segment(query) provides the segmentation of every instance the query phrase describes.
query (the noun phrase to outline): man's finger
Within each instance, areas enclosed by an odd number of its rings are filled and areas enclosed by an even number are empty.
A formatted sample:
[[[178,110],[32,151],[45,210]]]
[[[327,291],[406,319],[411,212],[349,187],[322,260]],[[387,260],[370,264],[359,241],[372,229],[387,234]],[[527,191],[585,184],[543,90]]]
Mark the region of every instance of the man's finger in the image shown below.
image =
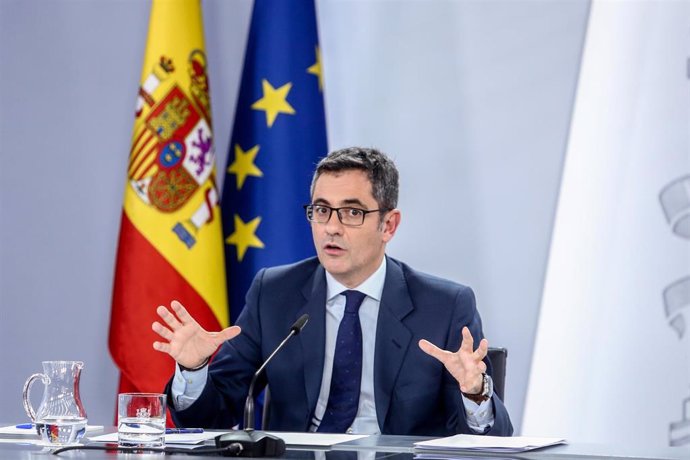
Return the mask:
[[[158,351],[169,354],[171,349],[170,345],[167,343],[156,341],[154,342],[153,343],[153,348]]]
[[[482,339],[476,351],[475,350],[475,355],[476,359],[481,360],[485,358],[488,353],[488,343],[487,339]]]
[[[221,331],[219,334],[223,341],[231,340],[232,339],[241,333],[241,328],[238,326],[231,326]]]
[[[171,303],[171,306],[177,316],[183,324],[186,324],[194,321],[193,317],[189,314],[185,307],[177,300],[173,300]]]
[[[462,330],[462,340],[461,344],[460,349],[469,353],[474,352],[474,340],[468,328],[469,327],[464,326]]]
[[[440,361],[445,364],[445,363],[452,354],[451,352],[442,349],[436,346],[430,342],[423,339],[418,342],[419,346],[424,352]]]
[[[232,326],[221,330],[223,331],[209,333],[209,335],[215,339],[219,342],[227,341],[232,339],[241,333],[241,328],[238,326]]]
[[[152,325],[152,329],[159,335],[165,339],[169,341],[171,340],[173,336],[173,332],[169,329],[160,324],[157,320]]]
[[[156,309],[157,313],[173,331],[178,329],[183,326],[177,319],[165,306],[160,306]]]

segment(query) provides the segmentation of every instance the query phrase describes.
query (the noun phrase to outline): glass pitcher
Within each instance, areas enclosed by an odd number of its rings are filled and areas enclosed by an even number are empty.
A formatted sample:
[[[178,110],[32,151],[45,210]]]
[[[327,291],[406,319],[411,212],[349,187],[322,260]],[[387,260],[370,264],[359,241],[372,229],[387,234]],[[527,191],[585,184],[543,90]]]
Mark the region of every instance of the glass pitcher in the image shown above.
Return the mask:
[[[75,443],[84,435],[87,423],[87,416],[80,399],[79,384],[81,371],[85,363],[77,361],[42,361],[43,373],[32,374],[27,380],[23,389],[23,402],[25,411],[35,425],[38,433],[45,444],[58,446]],[[45,386],[42,400],[36,412],[29,401],[29,393],[33,384],[38,378]]]

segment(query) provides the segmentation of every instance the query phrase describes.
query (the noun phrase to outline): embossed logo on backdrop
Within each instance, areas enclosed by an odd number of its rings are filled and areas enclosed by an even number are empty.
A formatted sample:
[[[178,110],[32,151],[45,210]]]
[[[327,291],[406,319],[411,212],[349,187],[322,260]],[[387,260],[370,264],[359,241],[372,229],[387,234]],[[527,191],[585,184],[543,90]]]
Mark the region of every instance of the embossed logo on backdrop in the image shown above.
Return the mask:
[[[690,175],[680,178],[670,183],[661,190],[659,197],[664,213],[673,233],[679,237],[690,242]],[[690,312],[690,276],[686,275],[669,284],[663,291],[664,312],[670,326],[680,341],[685,343],[686,353],[689,348],[688,344],[689,336],[687,329],[687,316]],[[674,446],[690,445],[690,395],[681,401],[681,419],[669,423],[669,445]],[[687,363],[678,363],[678,365],[687,365]]]

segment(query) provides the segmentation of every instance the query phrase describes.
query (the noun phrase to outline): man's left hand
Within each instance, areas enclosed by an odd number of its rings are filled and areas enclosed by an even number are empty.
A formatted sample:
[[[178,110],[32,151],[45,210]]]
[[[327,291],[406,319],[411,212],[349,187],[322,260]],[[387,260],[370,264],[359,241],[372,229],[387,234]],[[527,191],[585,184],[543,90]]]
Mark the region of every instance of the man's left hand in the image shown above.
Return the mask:
[[[454,352],[444,350],[438,347],[426,340],[419,340],[419,347],[426,353],[440,361],[448,371],[458,382],[463,393],[470,394],[479,394],[482,390],[483,381],[482,374],[486,372],[486,365],[483,361],[487,354],[488,350],[488,342],[485,338],[481,340],[476,350],[473,348],[474,340],[468,328],[463,326],[462,333],[462,340],[458,351]]]

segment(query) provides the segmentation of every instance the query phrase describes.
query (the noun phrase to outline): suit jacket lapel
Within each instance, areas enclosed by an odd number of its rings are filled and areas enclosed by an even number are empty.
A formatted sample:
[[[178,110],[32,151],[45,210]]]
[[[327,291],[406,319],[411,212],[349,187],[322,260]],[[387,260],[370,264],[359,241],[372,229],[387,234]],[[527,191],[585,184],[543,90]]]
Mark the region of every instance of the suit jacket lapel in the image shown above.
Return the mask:
[[[302,293],[305,299],[305,303],[298,313],[298,317],[305,313],[309,314],[309,322],[299,335],[303,356],[303,363],[308,407],[311,411],[316,405],[319,395],[323,371],[325,340],[326,286],[325,271],[320,264],[315,271],[310,281],[303,286]]]
[[[402,321],[414,308],[408,292],[406,282],[401,268],[398,263],[391,258],[387,258],[386,277],[378,314],[374,364],[374,383],[377,418],[382,431],[390,404],[392,394],[399,370],[411,340],[412,334]]]

